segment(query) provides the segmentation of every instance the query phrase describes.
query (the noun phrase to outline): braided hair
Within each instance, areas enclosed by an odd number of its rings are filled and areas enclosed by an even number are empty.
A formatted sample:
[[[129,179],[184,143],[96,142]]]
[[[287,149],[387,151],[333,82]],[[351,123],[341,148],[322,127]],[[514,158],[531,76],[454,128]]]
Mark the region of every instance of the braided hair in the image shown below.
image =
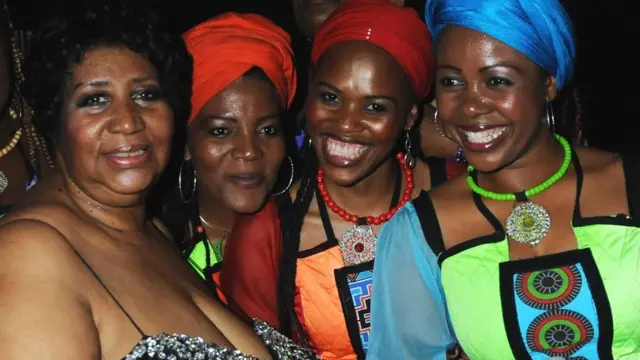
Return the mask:
[[[301,151],[299,159],[299,170],[298,175],[300,184],[293,202],[291,202],[288,192],[277,198],[282,236],[282,250],[278,283],[278,313],[281,329],[284,333],[308,346],[308,341],[300,322],[295,312],[295,287],[297,256],[301,239],[301,232],[305,216],[308,213],[317,183],[316,175],[318,167],[317,157],[309,136],[305,135],[304,142],[305,146]]]

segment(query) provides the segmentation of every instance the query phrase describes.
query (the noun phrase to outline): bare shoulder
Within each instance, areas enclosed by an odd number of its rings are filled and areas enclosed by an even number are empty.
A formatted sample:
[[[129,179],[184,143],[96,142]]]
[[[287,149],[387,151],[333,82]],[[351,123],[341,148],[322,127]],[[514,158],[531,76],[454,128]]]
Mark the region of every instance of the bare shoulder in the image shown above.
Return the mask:
[[[14,276],[25,277],[38,277],[42,270],[46,269],[46,277],[50,278],[70,270],[69,261],[78,258],[73,249],[63,234],[55,227],[41,220],[15,217],[0,224],[0,272],[17,272]],[[31,266],[36,263],[39,266]]]
[[[628,207],[627,186],[624,173],[622,157],[618,154],[587,148],[579,147],[576,150],[584,176],[581,195],[581,209],[584,216],[603,216],[619,214],[627,214],[629,211]]]
[[[611,171],[620,171],[622,168],[622,159],[619,154],[591,148],[583,147],[576,147],[576,152],[579,158],[582,167],[585,174],[604,173]]]
[[[0,333],[0,346],[7,358],[18,359],[38,358],[39,354],[46,353],[53,358],[83,358],[90,359],[98,357],[100,350],[97,332],[88,299],[85,295],[87,285],[81,274],[86,274],[77,255],[62,233],[52,226],[42,221],[30,219],[19,219],[5,222],[0,226],[0,310],[0,323],[9,331]]]

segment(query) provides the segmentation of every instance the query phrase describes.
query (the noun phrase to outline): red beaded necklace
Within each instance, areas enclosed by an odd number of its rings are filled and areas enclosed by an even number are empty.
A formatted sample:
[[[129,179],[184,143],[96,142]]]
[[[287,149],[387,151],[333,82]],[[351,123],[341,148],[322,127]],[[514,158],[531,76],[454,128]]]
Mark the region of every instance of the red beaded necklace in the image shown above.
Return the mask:
[[[364,218],[367,225],[379,225],[387,221],[401,208],[409,201],[411,200],[411,195],[414,188],[413,170],[407,166],[404,160],[404,153],[397,153],[396,157],[406,175],[406,180],[405,189],[401,198],[398,204],[387,212],[376,217],[370,216]],[[324,179],[324,173],[323,169],[319,169],[317,175],[317,187],[326,205],[335,213],[342,217],[345,221],[349,221],[357,224],[363,221],[359,217],[349,213],[334,202],[325,186]]]

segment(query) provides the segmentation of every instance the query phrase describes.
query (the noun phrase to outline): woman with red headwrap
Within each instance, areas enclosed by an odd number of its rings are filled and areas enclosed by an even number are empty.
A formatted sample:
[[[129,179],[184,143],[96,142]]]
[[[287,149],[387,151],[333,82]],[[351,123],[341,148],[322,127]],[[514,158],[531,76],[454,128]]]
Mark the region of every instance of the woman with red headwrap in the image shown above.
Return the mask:
[[[303,148],[301,178],[288,193],[277,197],[277,206],[272,204],[255,216],[239,218],[228,244],[221,280],[223,291],[247,313],[266,320],[302,342],[308,342],[323,359],[364,359],[369,345],[370,300],[376,237],[396,211],[420,192],[444,181],[446,176],[443,164],[436,165],[414,159],[409,133],[419,115],[419,104],[428,92],[433,78],[434,63],[429,32],[416,13],[384,0],[351,0],[342,5],[323,24],[315,36],[312,54],[313,70],[306,107],[306,141]],[[442,342],[439,354],[444,355],[450,343]],[[446,322],[436,325],[448,331]]]
[[[266,18],[253,14],[226,13],[197,25],[184,34],[183,38],[194,61],[193,88],[186,150],[178,182],[178,214],[167,207],[167,222],[175,225],[174,236],[181,241],[183,253],[194,269],[212,285],[212,277],[221,263],[224,244],[236,215],[254,213],[261,209],[275,185],[276,191],[285,192],[293,181],[293,163],[290,157],[283,168],[283,184],[276,184],[279,167],[285,155],[285,138],[281,122],[283,113],[290,105],[296,89],[296,75],[289,35]]]

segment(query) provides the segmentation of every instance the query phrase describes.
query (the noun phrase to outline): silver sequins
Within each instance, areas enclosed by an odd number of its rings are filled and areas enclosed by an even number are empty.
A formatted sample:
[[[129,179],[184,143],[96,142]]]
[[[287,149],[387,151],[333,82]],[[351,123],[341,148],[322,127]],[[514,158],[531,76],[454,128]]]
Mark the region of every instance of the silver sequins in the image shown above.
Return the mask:
[[[157,335],[143,338],[130,353],[122,360],[147,360],[151,359],[170,360],[259,360],[254,357],[243,353],[238,350],[232,350],[209,343],[198,337],[191,337],[186,335],[161,333]],[[311,359],[320,359],[312,351],[297,345],[290,340],[262,321],[254,320],[254,331],[262,340],[276,359],[289,360],[298,359],[302,360]]]

